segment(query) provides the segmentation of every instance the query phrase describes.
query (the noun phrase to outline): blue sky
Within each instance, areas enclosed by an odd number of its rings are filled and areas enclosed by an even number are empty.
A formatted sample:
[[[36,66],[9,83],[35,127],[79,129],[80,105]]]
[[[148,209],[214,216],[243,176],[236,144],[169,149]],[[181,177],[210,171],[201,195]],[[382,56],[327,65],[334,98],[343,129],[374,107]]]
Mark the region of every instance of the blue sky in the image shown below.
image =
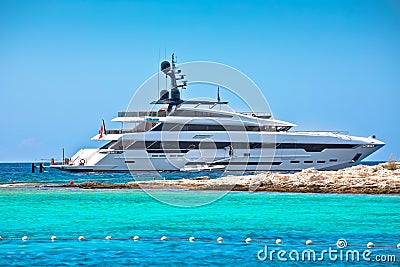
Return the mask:
[[[368,159],[375,160],[387,160],[390,155],[400,158],[399,102],[400,98],[400,4],[395,0],[270,1],[34,1],[4,1],[0,2],[0,144],[0,161],[30,161],[41,158],[60,157],[63,146],[68,157],[82,147],[96,147],[100,143],[88,140],[99,130],[102,117],[109,123],[119,110],[125,110],[135,90],[151,75],[157,71],[159,51],[177,54],[179,62],[202,60],[218,62],[232,66],[249,76],[262,89],[276,118],[299,124],[299,130],[348,130],[352,135],[368,136],[374,134],[388,145]]]

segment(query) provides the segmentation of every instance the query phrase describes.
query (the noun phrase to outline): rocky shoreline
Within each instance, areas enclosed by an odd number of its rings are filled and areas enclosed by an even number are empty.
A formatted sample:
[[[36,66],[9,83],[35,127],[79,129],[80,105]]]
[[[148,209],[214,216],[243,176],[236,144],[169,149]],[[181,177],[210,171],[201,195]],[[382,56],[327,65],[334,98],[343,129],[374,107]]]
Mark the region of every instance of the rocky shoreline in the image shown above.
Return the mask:
[[[95,182],[86,182],[79,184],[72,184],[60,185],[63,187],[77,187],[85,189],[173,189],[196,190],[222,190],[239,191],[262,192],[283,192],[306,193],[330,193],[353,194],[400,194],[400,167],[395,170],[391,170],[387,169],[387,164],[380,164],[375,166],[360,165],[345,169],[336,171],[320,171],[313,169],[308,169],[292,174],[284,174],[271,172],[245,176],[228,176],[215,179],[211,179],[207,177],[202,177],[194,179],[166,180],[144,181],[129,182],[125,184],[103,184]]]
[[[73,183],[57,185],[52,184],[48,185],[38,184],[9,184],[0,186],[1,187],[54,187],[92,189],[165,189],[200,190],[241,191],[258,192],[282,192],[305,193],[329,193],[352,194],[400,194],[400,165],[396,164],[394,170],[389,170],[387,163],[374,166],[359,165],[349,168],[336,171],[320,171],[313,169],[306,169],[300,172],[289,174],[270,172],[244,176],[228,176],[215,179],[210,179],[208,176],[191,179],[138,181],[121,184],[101,183],[88,181],[78,184]]]

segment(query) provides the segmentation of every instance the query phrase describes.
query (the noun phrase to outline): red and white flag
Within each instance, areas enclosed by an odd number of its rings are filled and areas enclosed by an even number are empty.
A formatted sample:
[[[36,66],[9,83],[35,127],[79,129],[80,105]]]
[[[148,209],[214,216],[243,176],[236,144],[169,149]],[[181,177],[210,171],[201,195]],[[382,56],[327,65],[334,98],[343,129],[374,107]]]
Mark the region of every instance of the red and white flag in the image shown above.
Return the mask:
[[[102,123],[99,133],[99,137],[98,140],[102,139],[105,134],[106,131],[105,126],[104,120],[103,118]]]

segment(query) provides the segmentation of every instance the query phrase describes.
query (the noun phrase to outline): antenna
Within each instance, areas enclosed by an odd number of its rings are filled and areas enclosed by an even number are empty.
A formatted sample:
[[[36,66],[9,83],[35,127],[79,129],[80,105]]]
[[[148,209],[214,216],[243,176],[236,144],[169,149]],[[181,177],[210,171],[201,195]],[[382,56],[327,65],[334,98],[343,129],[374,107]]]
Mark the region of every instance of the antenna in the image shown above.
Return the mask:
[[[160,47],[159,50],[158,57],[158,61],[157,65],[158,65],[157,75],[158,91],[157,97],[159,97],[160,93],[160,86],[159,75],[161,70],[160,69]]]
[[[175,68],[176,70],[175,65],[176,62],[175,55],[176,54],[172,53],[171,59],[172,69],[171,67],[174,77],[176,73],[175,72]],[[182,90],[180,90],[181,95],[182,94]],[[175,87],[178,88],[178,87],[179,86]]]
[[[218,85],[217,94],[217,101],[220,102],[221,102],[220,95],[220,89]],[[220,111],[222,107],[220,103]]]

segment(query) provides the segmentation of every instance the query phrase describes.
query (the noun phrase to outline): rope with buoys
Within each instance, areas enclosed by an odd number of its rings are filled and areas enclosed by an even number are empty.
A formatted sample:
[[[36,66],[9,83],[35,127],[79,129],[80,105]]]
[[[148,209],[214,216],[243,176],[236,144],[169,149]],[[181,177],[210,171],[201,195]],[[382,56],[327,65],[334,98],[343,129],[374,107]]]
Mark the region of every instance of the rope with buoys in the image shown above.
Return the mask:
[[[203,238],[195,238],[193,235],[188,238],[178,237],[171,237],[163,236],[160,238],[143,238],[136,235],[132,237],[124,238],[115,238],[109,235],[104,238],[87,238],[82,235],[77,238],[59,238],[54,235],[47,239],[53,242],[58,241],[71,241],[75,240],[82,241],[107,240],[108,241],[112,240],[129,241],[169,241],[188,241],[192,243],[196,241],[200,242],[221,243],[226,241],[223,237],[219,237],[215,239]],[[400,249],[400,243],[393,245],[377,245],[372,242],[369,242],[365,244],[348,244],[346,240],[340,238],[333,246],[336,246],[340,248],[344,248],[349,246],[356,247],[365,247],[370,249],[375,248],[393,248]],[[227,240],[231,243],[243,243],[247,244],[254,243],[260,243],[279,246],[283,245],[283,241],[279,238],[274,241],[269,240],[265,239],[252,239],[249,237],[241,240]],[[9,238],[2,236],[0,236],[0,241],[6,241],[8,240],[12,241],[19,240],[25,242],[46,241],[42,239],[29,238],[28,236],[24,236],[21,238],[17,238],[13,237]],[[299,242],[299,243],[307,246],[318,245],[328,245],[332,246],[332,244],[324,242],[314,242],[311,240],[307,240],[304,242]]]

